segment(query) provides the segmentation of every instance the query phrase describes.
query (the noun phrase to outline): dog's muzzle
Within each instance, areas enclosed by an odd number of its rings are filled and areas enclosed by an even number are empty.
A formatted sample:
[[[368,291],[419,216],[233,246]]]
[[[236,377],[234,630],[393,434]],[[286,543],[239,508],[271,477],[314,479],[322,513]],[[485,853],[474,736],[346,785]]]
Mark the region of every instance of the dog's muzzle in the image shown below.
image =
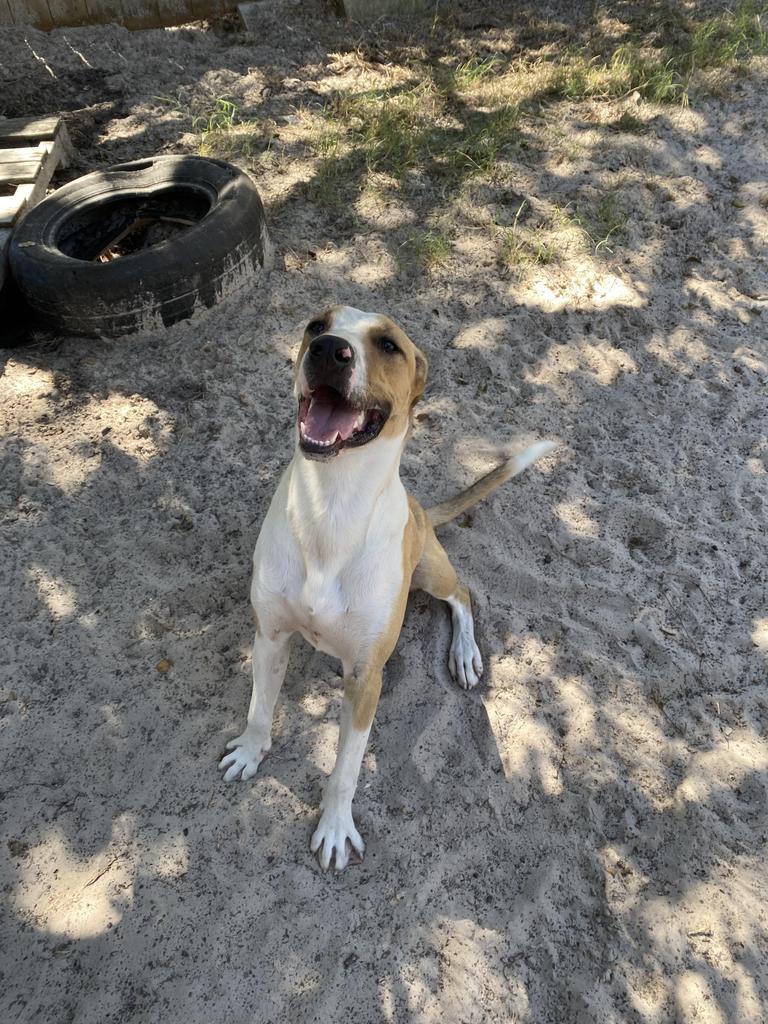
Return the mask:
[[[388,418],[389,410],[372,405],[361,395],[352,393],[353,379],[356,360],[355,350],[349,342],[331,334],[324,334],[313,340],[307,348],[302,365],[304,382],[298,408],[299,446],[304,454],[316,458],[326,458],[336,455],[344,448],[361,447],[377,437]]]
[[[308,387],[313,390],[320,387],[331,387],[343,395],[347,394],[350,376],[355,364],[355,351],[348,341],[330,334],[325,334],[313,340],[309,346],[304,361],[304,374]]]

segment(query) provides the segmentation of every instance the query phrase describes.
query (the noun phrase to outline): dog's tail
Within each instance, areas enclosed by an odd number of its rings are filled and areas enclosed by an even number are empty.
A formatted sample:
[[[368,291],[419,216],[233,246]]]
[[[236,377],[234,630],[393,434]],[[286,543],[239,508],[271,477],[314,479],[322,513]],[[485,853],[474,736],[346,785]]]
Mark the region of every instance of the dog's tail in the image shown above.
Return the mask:
[[[540,458],[559,447],[554,442],[540,442],[529,446],[521,452],[509,458],[462,492],[426,510],[432,525],[437,527],[452,520],[490,494],[501,485],[524,470]]]

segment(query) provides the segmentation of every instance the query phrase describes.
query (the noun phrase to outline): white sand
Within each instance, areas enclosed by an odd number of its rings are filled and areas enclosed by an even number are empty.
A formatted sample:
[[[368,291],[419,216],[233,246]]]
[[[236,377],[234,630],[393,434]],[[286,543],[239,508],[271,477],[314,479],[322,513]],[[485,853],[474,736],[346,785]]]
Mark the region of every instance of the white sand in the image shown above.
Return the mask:
[[[618,174],[638,174],[629,238],[612,259],[590,260],[577,252],[520,282],[499,270],[480,230],[463,234],[449,267],[432,277],[397,273],[388,245],[387,208],[366,222],[332,221],[294,190],[291,166],[275,181],[261,180],[279,258],[268,284],[168,332],[111,342],[43,338],[36,346],[0,353],[2,654],[1,874],[5,907],[0,938],[0,1020],[40,1024],[380,1021],[755,1024],[766,1020],[768,741],[766,562],[768,315],[765,75],[755,73],[727,97],[659,111],[653,134],[623,138],[586,117],[590,105],[560,105],[562,124],[581,146],[570,160],[520,164],[520,189],[550,205]],[[339,701],[335,664],[296,640],[276,720],[274,748],[252,783],[224,785],[215,767],[225,742],[242,726],[249,689],[249,560],[261,519],[291,449],[290,356],[300,322],[331,300],[387,311],[431,357],[430,383],[402,469],[408,487],[427,504],[460,488],[492,464],[488,446],[548,437],[564,446],[441,535],[474,599],[487,679],[476,694],[460,692],[446,672],[450,622],[443,606],[417,595],[391,660],[355,806],[368,855],[342,876],[322,875],[308,849],[323,778],[332,765]],[[299,25],[287,50],[186,32],[131,35],[112,28],[27,35],[57,80],[9,33],[0,48],[5,75],[55,109],[54,94],[91,107],[111,81],[129,117],[110,116],[79,139],[87,170],[101,148],[109,161],[179,147],[177,122],[158,120],[149,98],[205,74],[238,97],[259,96],[269,74],[289,77],[269,99],[283,113],[323,77],[323,57],[348,30],[329,21],[335,44]],[[542,145],[552,125],[529,127]]]

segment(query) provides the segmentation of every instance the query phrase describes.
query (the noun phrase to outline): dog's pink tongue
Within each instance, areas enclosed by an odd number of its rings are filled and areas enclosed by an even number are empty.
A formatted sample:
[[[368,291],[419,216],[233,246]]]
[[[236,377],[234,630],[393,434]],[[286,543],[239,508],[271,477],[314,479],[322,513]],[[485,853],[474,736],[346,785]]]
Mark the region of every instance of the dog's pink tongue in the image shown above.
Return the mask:
[[[344,441],[352,434],[358,414],[356,410],[342,401],[334,401],[329,395],[321,394],[311,398],[304,425],[307,436],[315,441],[334,442],[338,434]]]

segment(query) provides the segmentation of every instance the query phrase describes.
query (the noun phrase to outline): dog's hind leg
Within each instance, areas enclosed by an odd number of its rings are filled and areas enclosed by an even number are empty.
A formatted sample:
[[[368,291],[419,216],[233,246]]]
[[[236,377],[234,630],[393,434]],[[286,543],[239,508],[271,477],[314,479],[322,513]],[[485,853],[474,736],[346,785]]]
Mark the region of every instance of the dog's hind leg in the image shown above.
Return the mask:
[[[428,527],[424,550],[413,576],[411,589],[421,589],[448,604],[451,611],[453,634],[449,657],[449,670],[456,681],[465,689],[474,687],[479,681],[483,669],[481,656],[474,637],[474,625],[469,592],[459,582],[455,571],[444,549],[437,539],[432,529]]]
[[[246,727],[243,733],[226,744],[229,753],[219,762],[219,768],[225,771],[224,781],[247,780],[255,775],[259,765],[271,746],[271,732],[274,709],[279,691],[284,679],[288,661],[290,632],[281,632],[272,637],[264,636],[257,627],[252,650],[252,663],[253,685]]]

